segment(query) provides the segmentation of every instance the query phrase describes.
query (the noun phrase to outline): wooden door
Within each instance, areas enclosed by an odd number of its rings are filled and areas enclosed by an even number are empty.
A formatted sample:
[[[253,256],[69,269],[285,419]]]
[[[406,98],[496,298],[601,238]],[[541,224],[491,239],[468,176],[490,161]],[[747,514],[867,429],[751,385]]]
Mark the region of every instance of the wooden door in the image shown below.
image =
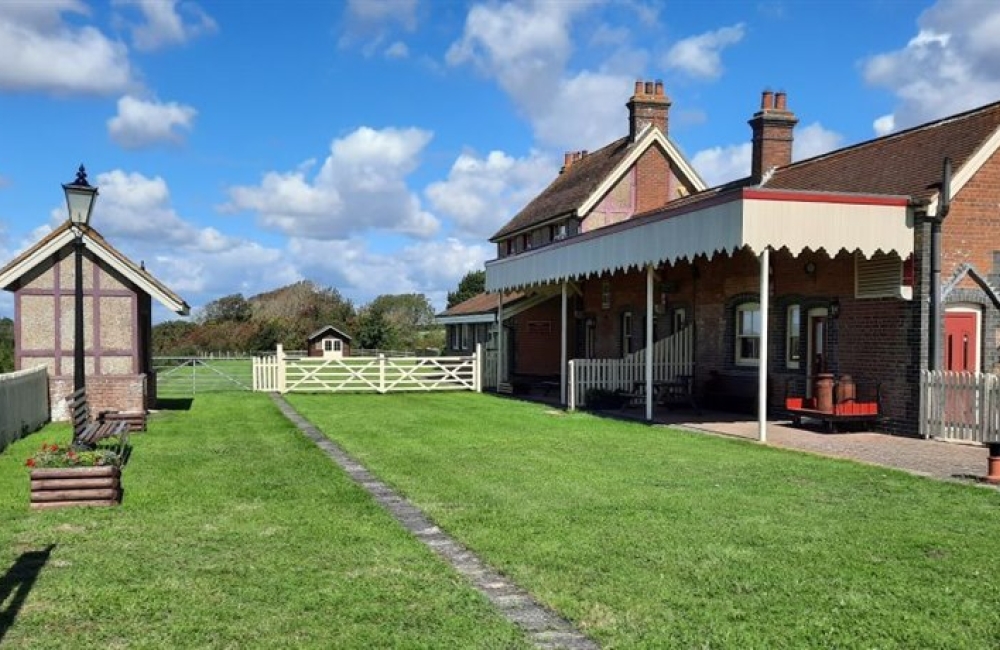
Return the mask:
[[[979,371],[977,313],[968,311],[952,311],[944,313],[944,370],[955,372],[975,372]],[[945,431],[953,434],[950,429],[963,430],[977,425],[979,417],[979,396],[971,383],[966,387],[953,387],[946,389],[945,402]]]
[[[977,320],[975,312],[947,312],[945,315],[944,358],[945,370],[960,372],[978,372],[978,341]]]

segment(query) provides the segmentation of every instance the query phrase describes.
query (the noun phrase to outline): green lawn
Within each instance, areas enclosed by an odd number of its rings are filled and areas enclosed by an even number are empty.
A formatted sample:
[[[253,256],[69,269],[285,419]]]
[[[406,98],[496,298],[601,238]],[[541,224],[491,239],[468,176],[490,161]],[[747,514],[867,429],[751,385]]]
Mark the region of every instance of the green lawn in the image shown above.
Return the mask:
[[[1000,581],[995,573],[1000,550],[1000,495],[996,491],[924,479],[899,472],[769,448],[747,442],[602,419],[494,397],[466,393],[405,395],[291,395],[289,401],[369,468],[425,509],[439,524],[607,647],[694,648],[1000,648]]]
[[[190,411],[167,411],[152,418],[149,432],[133,436],[134,452],[124,474],[125,500],[121,508],[29,511],[26,457],[44,441],[64,441],[70,436],[66,426],[53,425],[12,445],[0,458],[0,647],[21,648],[463,648],[525,648],[524,637],[446,565],[401,528],[284,419],[265,396],[242,393],[197,395]],[[51,552],[37,572],[24,564],[51,545]]]

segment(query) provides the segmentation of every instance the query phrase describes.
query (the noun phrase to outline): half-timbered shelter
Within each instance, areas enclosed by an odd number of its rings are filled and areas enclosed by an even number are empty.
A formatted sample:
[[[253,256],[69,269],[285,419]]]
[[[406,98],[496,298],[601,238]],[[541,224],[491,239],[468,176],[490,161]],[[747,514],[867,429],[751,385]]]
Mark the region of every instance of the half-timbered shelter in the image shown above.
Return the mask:
[[[88,400],[94,413],[106,410],[143,411],[154,406],[156,398],[156,379],[152,358],[152,300],[156,300],[169,310],[180,315],[189,314],[189,307],[184,300],[152,275],[141,263],[137,265],[114,247],[91,226],[77,226],[81,230],[84,310],[84,362]],[[14,293],[15,368],[20,370],[45,365],[49,374],[49,394],[53,420],[66,418],[65,399],[74,389],[74,326],[76,277],[74,259],[75,234],[68,220],[0,269],[0,287]]]

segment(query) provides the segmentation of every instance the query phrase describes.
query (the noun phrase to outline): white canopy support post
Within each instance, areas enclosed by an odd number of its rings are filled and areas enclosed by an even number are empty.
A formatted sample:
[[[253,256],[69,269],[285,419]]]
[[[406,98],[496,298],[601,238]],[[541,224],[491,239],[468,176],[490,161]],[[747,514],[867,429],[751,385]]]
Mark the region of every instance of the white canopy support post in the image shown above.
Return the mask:
[[[767,436],[767,379],[768,357],[768,322],[770,282],[769,273],[770,266],[769,255],[769,247],[765,247],[760,254],[760,297],[759,301],[760,317],[759,359],[758,376],[758,437],[760,442],[766,442]]]
[[[649,422],[653,420],[653,314],[654,301],[653,297],[654,283],[654,270],[652,265],[646,265],[646,301],[645,374],[646,418]]]
[[[567,317],[568,295],[568,283],[564,281],[561,288],[561,340],[560,375],[560,404],[565,405],[567,401],[566,396],[567,341]]]
[[[503,291],[498,292],[498,307],[496,339],[496,344],[497,386],[497,392],[500,392],[500,388],[504,378],[504,374],[503,370],[505,355],[504,357],[503,314]]]

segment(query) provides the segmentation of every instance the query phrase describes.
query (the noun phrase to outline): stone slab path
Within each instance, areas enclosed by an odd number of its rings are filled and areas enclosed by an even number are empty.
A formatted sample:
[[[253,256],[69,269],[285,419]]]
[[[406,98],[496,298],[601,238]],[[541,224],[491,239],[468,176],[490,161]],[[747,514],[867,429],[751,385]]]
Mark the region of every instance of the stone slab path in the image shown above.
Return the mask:
[[[493,569],[465,547],[435,526],[421,511],[378,479],[304,418],[278,394],[271,394],[271,398],[286,417],[361,486],[406,529],[464,576],[505,617],[521,628],[536,647],[545,649],[596,650],[599,646],[576,629],[566,620],[540,604],[527,592]]]

